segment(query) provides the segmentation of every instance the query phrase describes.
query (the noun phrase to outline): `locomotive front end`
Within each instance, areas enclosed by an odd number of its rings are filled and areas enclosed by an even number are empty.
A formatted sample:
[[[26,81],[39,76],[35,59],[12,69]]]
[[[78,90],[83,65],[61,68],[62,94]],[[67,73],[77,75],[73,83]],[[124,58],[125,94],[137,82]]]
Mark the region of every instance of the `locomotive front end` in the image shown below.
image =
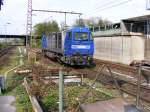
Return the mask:
[[[78,27],[79,28],[74,28],[69,32],[68,33],[72,32],[71,33],[71,34],[67,36],[72,37],[70,43],[69,42],[65,44],[71,44],[66,47],[69,49],[66,49],[67,52],[69,57],[66,58],[70,61],[67,61],[72,65],[90,65],[94,62],[93,61],[94,45],[93,38],[92,38],[90,30],[88,28],[84,28]]]

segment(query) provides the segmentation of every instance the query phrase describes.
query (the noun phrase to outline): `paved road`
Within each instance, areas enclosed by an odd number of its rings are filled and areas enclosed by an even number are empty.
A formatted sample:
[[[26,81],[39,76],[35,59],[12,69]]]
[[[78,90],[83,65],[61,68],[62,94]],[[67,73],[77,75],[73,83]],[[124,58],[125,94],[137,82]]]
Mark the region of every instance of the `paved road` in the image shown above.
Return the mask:
[[[16,112],[16,108],[13,106],[12,105],[13,102],[15,102],[15,97],[13,96],[0,96],[0,112]]]
[[[138,110],[135,108],[136,107],[127,103],[123,100],[119,98],[115,98],[117,99],[113,99],[106,101],[100,101],[95,103],[89,104],[82,104],[81,107],[82,111],[85,112],[143,112]]]

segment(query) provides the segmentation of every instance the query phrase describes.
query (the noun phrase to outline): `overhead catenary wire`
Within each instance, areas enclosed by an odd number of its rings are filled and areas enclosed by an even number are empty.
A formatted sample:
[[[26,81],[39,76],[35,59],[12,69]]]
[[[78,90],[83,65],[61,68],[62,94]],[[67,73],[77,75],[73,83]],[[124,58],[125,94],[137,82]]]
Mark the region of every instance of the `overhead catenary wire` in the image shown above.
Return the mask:
[[[110,9],[111,8],[117,7],[121,5],[123,5],[133,0],[125,0],[127,1],[120,2],[116,4],[110,5],[112,6],[105,7],[100,9],[100,6],[99,8],[100,10],[96,12],[99,12]],[[90,14],[91,14],[91,13],[90,12]]]
[[[97,11],[96,12],[101,12],[102,11],[107,10],[111,8],[117,7],[121,5],[123,5],[127,3],[133,1],[131,0],[125,0],[127,1],[123,1],[116,4],[111,5],[107,7],[102,8],[104,7],[101,8],[99,7],[100,10]],[[94,12],[95,12],[95,11],[91,12],[87,13],[88,15],[93,13]]]
[[[119,0],[114,0],[112,1],[107,2],[109,1],[105,2],[107,3],[101,4],[103,2],[99,3],[102,5],[99,6],[95,6],[97,7],[93,9],[94,11],[100,8],[105,7],[108,5],[109,5],[116,2],[117,1]],[[90,12],[88,11],[92,12],[90,11],[94,12],[91,10],[87,10],[84,12]]]
[[[107,3],[102,4],[102,1],[100,4],[102,5],[98,6],[93,6],[95,7],[97,7],[89,10],[83,11],[86,12],[90,12],[88,11],[92,12],[91,11],[99,9],[100,7],[104,7],[117,1],[119,0],[114,0],[112,1],[107,2],[109,1],[105,2]],[[97,4],[98,4],[98,3],[97,2]]]
[[[68,14],[75,14],[82,15],[82,13],[78,13],[73,11],[72,12],[62,11],[58,11],[46,10],[42,10],[32,9],[32,11],[41,12],[46,12],[57,13],[61,13],[65,14],[63,13]]]
[[[58,13],[65,14],[65,27],[66,25],[66,18],[67,14],[78,15],[79,15],[79,19],[80,17],[82,14],[83,13],[73,12],[75,11],[70,12],[66,11],[60,11],[48,10],[44,10],[36,9],[32,9],[32,12],[43,12],[54,13]]]
[[[108,2],[104,4],[103,4],[100,6],[94,9],[97,10],[98,9],[106,6],[114,3],[119,0],[115,0],[113,1]]]

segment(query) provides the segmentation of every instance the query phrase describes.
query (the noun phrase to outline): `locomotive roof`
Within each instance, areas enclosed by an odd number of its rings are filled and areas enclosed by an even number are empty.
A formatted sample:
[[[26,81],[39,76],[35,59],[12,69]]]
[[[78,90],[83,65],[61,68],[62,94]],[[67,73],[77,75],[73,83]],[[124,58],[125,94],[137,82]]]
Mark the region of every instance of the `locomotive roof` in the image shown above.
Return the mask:
[[[89,28],[85,27],[74,27],[70,29],[67,31],[80,32],[89,32],[90,31]]]

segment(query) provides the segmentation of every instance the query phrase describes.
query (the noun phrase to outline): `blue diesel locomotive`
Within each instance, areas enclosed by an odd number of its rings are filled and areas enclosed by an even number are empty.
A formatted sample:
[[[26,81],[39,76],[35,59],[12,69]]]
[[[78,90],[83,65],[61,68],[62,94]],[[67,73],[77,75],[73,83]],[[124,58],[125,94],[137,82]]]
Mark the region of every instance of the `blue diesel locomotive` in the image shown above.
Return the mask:
[[[93,62],[94,44],[92,36],[90,31],[89,28],[83,27],[75,27],[68,30],[56,33],[57,32],[48,34],[47,36],[43,35],[42,40],[42,50],[45,55],[52,58],[55,58],[60,61],[66,64],[73,65],[91,65]]]

